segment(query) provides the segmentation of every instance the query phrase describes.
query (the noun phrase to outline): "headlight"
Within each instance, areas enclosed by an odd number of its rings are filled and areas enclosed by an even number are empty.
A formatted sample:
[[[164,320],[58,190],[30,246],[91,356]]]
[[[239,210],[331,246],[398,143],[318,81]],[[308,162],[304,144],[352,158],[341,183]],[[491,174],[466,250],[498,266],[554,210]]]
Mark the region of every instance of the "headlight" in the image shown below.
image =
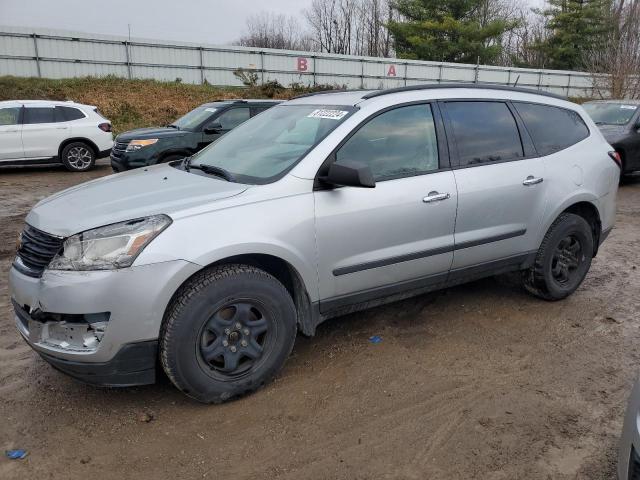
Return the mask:
[[[159,139],[142,139],[140,140],[131,140],[127,146],[125,151],[129,152],[136,151],[144,147],[155,144],[158,140]]]
[[[171,224],[171,219],[165,215],[157,215],[148,217],[117,223],[90,230],[71,236],[64,241],[63,248],[50,263],[48,270],[108,270],[129,267],[146,246],[159,234]]]

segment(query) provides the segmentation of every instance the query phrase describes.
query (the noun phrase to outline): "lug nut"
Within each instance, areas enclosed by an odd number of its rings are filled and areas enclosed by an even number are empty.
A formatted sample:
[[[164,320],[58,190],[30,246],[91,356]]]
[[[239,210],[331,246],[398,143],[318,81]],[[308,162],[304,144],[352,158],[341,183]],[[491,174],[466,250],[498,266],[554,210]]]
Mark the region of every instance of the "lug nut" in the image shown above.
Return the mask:
[[[235,324],[235,328],[238,330],[239,330],[243,327],[242,326],[239,322]]]
[[[235,346],[231,346],[230,348],[231,352],[236,352],[236,350],[237,350]]]
[[[227,327],[224,331],[225,334],[228,335],[230,334],[230,329],[228,328]]]
[[[241,342],[241,346],[246,347],[248,345],[246,340],[242,340]]]
[[[227,340],[223,340],[222,344],[224,345],[222,346],[226,346],[224,347],[228,346],[228,342]]]
[[[247,328],[246,327],[243,331],[243,332],[245,335],[249,335],[250,333],[249,329]]]

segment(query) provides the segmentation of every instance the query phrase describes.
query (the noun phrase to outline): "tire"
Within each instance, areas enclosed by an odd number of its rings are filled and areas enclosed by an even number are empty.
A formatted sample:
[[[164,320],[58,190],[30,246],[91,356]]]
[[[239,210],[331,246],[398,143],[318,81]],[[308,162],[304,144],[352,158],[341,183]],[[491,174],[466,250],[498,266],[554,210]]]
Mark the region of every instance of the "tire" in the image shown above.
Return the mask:
[[[297,330],[297,318],[295,306],[290,294],[278,280],[264,271],[251,266],[234,264],[215,267],[199,272],[179,290],[167,310],[160,334],[160,358],[164,371],[175,386],[187,395],[203,403],[220,403],[254,391],[270,381],[280,370],[293,348]]]
[[[89,170],[95,165],[95,153],[92,147],[83,142],[72,142],[65,146],[61,154],[61,161],[67,170],[75,172],[80,172]]]
[[[593,256],[594,246],[594,237],[590,226],[585,219],[577,215],[569,213],[562,213],[553,223],[547,232],[537,253],[533,266],[523,272],[522,278],[524,286],[529,292],[538,297],[546,300],[553,301],[565,298],[574,292],[580,285],[584,279],[590,267]]]

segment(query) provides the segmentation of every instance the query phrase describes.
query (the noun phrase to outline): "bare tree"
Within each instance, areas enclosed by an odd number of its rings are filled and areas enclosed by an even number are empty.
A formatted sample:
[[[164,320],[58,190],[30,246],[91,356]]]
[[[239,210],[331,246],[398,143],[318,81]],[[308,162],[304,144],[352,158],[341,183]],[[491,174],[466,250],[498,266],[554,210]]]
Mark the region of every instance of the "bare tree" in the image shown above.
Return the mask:
[[[240,37],[238,43],[243,46],[280,49],[301,50],[311,50],[313,43],[309,35],[305,32],[296,18],[282,14],[276,14],[268,12],[260,12],[260,13],[249,16],[247,20],[247,33]]]
[[[640,0],[617,0],[613,3],[611,12],[612,20],[612,27],[603,45],[597,45],[590,48],[585,52],[585,63],[588,69],[594,76],[594,92],[601,97],[625,98],[640,99]]]

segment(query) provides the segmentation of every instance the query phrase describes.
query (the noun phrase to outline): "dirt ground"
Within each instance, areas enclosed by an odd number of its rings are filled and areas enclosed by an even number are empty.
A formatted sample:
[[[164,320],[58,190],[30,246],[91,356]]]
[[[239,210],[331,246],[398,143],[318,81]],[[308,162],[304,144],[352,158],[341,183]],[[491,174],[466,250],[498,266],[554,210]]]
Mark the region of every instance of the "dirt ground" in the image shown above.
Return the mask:
[[[184,397],[165,380],[154,386],[109,390],[85,386],[53,370],[26,346],[15,329],[7,289],[7,274],[24,215],[37,200],[67,186],[110,173],[104,161],[100,167],[83,175],[56,169],[0,170],[0,449],[23,448],[30,452],[25,460],[0,459],[0,479],[172,478],[255,479],[614,479],[617,440],[627,395],[638,372],[640,329],[640,179],[628,183],[620,188],[617,226],[599,254],[583,286],[569,300],[548,304],[526,294],[511,279],[492,278],[323,323],[314,339],[299,337],[292,356],[276,381],[254,395],[220,406],[203,406]],[[367,339],[374,334],[382,337],[382,343],[372,344]]]

